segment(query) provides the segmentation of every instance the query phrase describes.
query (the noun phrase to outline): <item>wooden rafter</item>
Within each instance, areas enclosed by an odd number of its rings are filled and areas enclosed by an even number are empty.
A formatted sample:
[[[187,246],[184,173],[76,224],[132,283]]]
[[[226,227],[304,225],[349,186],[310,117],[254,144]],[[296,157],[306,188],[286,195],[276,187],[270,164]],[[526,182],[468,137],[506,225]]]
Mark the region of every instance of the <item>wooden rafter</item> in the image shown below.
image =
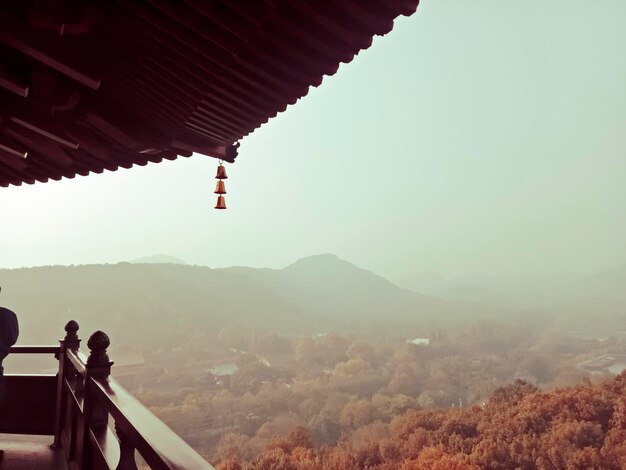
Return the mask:
[[[0,2],[0,143],[4,146],[0,163],[0,186],[59,178],[130,167],[199,153],[233,163],[240,140],[306,94],[311,86],[319,86],[324,75],[336,73],[340,63],[349,61],[377,35],[389,31],[397,15],[413,13],[419,0],[325,1],[297,0],[250,1],[228,0],[186,0],[182,2],[107,0],[95,0],[88,2],[63,2],[50,8],[49,2]],[[29,154],[25,160],[7,149]]]

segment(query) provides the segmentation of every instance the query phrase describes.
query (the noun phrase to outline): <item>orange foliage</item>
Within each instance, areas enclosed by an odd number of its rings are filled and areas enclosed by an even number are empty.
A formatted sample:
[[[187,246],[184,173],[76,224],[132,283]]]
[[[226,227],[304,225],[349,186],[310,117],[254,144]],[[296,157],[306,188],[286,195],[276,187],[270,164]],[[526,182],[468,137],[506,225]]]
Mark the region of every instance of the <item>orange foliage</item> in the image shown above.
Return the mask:
[[[394,469],[411,470],[427,469],[434,470],[500,470],[516,468],[524,470],[539,469],[626,469],[626,371],[612,380],[593,386],[588,380],[573,387],[544,392],[521,381],[497,390],[485,406],[465,409],[432,410],[424,411],[408,410],[388,423],[379,422],[367,424],[360,416],[376,412],[362,402],[353,402],[342,414],[354,430],[334,446],[312,447],[309,432],[303,427],[296,427],[286,437],[273,439],[263,452],[251,461],[243,463],[235,460],[233,446],[239,442],[234,435],[225,440],[224,459],[218,466],[218,470],[350,470],[357,469],[390,470]]]

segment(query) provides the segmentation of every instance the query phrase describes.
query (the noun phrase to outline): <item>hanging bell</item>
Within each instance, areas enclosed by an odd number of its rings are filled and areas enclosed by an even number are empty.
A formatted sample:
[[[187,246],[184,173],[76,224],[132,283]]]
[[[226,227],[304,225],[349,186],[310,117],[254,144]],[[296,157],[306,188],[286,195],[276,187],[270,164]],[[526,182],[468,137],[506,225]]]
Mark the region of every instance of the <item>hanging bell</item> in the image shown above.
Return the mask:
[[[226,209],[226,205],[224,196],[220,195],[219,197],[218,195],[217,203],[215,207],[215,209]]]
[[[226,172],[226,170],[224,166],[220,164],[217,169],[217,174],[215,178],[221,180],[226,179],[228,178]]]
[[[219,195],[226,194],[225,184],[222,180],[218,180],[220,181],[217,181],[216,186],[214,193]]]

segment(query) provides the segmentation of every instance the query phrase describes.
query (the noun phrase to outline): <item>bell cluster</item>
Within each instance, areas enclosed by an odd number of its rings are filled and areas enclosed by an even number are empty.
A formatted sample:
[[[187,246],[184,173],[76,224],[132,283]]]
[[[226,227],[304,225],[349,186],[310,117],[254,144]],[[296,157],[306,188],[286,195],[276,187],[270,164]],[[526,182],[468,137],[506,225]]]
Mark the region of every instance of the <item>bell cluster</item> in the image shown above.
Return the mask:
[[[226,169],[221,162],[217,169],[217,173],[215,178],[217,179],[216,187],[214,193],[218,195],[217,201],[215,209],[226,209],[225,199],[223,195],[226,194],[225,184],[223,180],[227,179]]]

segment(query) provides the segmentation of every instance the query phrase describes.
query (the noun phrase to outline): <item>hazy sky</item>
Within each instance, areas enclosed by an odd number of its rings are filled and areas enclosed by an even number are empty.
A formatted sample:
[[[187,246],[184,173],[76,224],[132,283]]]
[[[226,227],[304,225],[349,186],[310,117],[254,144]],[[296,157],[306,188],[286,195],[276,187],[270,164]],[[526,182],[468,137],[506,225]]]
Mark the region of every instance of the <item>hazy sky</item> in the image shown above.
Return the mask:
[[[243,141],[237,163],[228,166],[228,211],[213,210],[216,160],[202,156],[75,179],[0,190],[0,267],[110,262],[163,253],[208,266],[246,265],[280,267],[307,255],[330,252],[394,279],[428,269],[451,275],[472,271],[518,275],[579,276],[626,262],[626,53],[626,0],[536,0],[524,2],[505,0],[424,0],[414,16],[397,20],[394,31],[374,44],[308,96]]]

